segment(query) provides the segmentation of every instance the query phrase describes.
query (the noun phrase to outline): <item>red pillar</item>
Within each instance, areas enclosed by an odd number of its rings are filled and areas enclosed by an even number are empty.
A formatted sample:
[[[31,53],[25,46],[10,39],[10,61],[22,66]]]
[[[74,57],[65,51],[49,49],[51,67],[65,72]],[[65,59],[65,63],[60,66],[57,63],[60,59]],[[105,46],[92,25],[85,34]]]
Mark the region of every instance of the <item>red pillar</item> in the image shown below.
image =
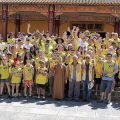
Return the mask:
[[[15,19],[16,28],[15,29],[15,35],[17,38],[17,35],[20,31],[20,14],[16,14]]]
[[[57,18],[56,16],[55,23],[55,35],[58,35],[59,37],[59,33],[60,21],[60,16],[58,16]]]
[[[55,5],[49,5],[48,12],[48,30],[51,35],[53,35],[55,32],[54,26],[55,22],[54,15],[55,17]]]
[[[8,19],[8,5],[7,4],[3,4],[2,7],[2,33],[3,41],[5,41],[6,43],[7,39],[7,33]]]
[[[119,33],[119,22],[115,22],[114,27],[114,32]]]
[[[120,37],[120,21],[119,19],[118,26],[118,34]]]

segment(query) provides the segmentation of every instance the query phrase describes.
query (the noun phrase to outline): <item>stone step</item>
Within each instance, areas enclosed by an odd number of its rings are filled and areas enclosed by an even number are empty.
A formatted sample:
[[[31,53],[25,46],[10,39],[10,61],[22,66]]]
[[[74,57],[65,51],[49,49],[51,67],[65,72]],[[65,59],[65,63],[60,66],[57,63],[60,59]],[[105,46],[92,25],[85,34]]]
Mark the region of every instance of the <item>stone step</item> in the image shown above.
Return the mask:
[[[120,101],[120,87],[116,87],[114,93],[113,91],[111,97],[112,95],[112,101]],[[97,100],[101,99],[100,98],[100,92],[99,90],[97,97],[95,94],[95,89],[93,89],[92,92],[92,99]],[[36,87],[34,87],[33,90],[33,94],[36,95],[37,94]],[[81,96],[82,99],[82,89],[80,90]],[[22,88],[21,93],[23,96],[23,90]],[[46,96],[48,96],[48,92],[46,92]]]
[[[120,91],[120,87],[116,87],[115,90],[116,91]]]
[[[120,88],[120,82],[117,82],[119,83],[115,86],[119,86]]]

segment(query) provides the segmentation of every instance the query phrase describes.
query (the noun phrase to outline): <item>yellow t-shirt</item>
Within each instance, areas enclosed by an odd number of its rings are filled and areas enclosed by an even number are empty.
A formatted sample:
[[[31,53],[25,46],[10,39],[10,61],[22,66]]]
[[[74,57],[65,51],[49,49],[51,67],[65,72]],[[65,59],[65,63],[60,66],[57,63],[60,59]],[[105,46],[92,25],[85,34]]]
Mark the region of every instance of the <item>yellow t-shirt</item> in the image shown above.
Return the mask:
[[[120,55],[117,60],[117,62],[120,70]]]
[[[108,62],[106,59],[106,62],[105,60],[103,64],[104,66],[104,72],[111,72],[109,73],[114,72],[114,68],[115,62],[114,61]],[[106,77],[113,77],[113,74],[110,75]]]
[[[107,49],[102,49],[102,55],[106,55],[107,53]]]
[[[49,61],[50,63],[50,68],[53,69],[58,60],[56,58],[55,60],[51,58]]]
[[[15,39],[14,38],[10,39],[12,38],[8,38],[7,41],[8,44],[14,44],[15,43]]]
[[[52,53],[50,51],[47,55],[46,53],[45,56],[48,60],[49,61],[51,57]]]
[[[22,69],[19,67],[15,67],[17,68],[12,68],[11,73],[12,71],[12,76],[11,83],[13,84],[17,83],[15,84],[19,84],[21,80],[22,73]]]
[[[106,39],[104,38],[103,40],[105,45],[106,45],[107,49],[111,44],[111,39]]]
[[[47,72],[47,68],[43,67],[45,68],[38,67],[37,70],[36,80],[36,84],[46,84],[48,82],[48,78],[47,75],[44,75],[40,72]]]
[[[0,79],[8,79],[10,75],[10,71],[8,63],[7,62],[4,66],[1,62],[0,69],[1,78]]]
[[[23,76],[24,80],[33,80],[34,70],[33,66],[31,65],[25,65],[23,68]]]
[[[37,66],[40,66],[40,62],[39,64],[40,60],[42,60],[40,57],[36,57],[38,58],[35,58],[35,63],[36,61]],[[43,60],[43,62],[44,60],[46,64],[48,62],[48,59],[45,57]]]
[[[24,52],[24,50],[21,46],[20,49],[17,45],[16,50],[16,55],[17,53],[22,55]]]
[[[10,68],[13,64],[15,62],[11,59],[10,59],[7,61],[9,66]]]
[[[102,68],[103,62],[101,61],[97,61],[96,63],[95,70],[96,78],[101,78],[102,72]]]

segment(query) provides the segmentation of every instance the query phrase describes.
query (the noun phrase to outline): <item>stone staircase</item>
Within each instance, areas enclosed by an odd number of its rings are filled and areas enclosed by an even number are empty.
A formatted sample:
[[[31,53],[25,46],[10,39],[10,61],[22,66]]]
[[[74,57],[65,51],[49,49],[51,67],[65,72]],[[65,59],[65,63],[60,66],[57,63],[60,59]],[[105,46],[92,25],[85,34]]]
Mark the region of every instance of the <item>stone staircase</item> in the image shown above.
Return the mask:
[[[120,101],[120,80],[119,82],[115,88],[116,89],[112,92],[111,99],[113,101]],[[100,100],[100,90],[97,97],[96,95],[95,97],[95,88],[93,88],[92,93],[92,99],[95,100]]]
[[[120,101],[120,80],[115,88],[115,90],[116,91],[112,92],[112,100],[115,101]]]

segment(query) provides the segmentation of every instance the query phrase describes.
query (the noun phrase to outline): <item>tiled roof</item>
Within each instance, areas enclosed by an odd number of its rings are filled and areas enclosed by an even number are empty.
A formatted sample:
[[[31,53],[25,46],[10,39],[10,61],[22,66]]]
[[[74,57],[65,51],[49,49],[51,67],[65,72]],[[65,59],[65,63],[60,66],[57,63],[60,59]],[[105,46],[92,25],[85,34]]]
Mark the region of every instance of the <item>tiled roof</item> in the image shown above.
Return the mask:
[[[27,3],[33,3],[48,4],[78,4],[85,5],[83,4],[87,5],[85,4],[90,5],[100,5],[98,4],[107,5],[118,5],[119,4],[120,6],[120,0],[0,0],[0,4],[1,2],[4,3],[20,3],[18,4]]]

